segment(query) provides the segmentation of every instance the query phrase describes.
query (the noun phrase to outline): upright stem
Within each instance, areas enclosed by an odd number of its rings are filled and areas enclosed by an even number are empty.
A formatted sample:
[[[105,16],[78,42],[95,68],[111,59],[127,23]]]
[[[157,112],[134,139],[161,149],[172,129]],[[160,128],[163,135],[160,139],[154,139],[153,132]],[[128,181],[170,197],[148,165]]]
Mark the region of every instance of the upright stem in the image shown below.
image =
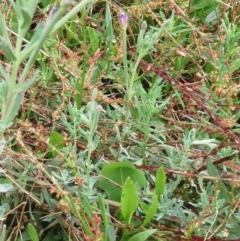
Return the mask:
[[[134,93],[133,89],[133,85],[136,77],[137,68],[142,58],[142,55],[138,55],[138,57],[133,69],[131,76],[131,78],[129,78],[128,66],[127,59],[127,37],[126,30],[127,30],[126,26],[123,27],[122,36],[122,47],[123,59],[124,75],[126,90],[126,111],[125,118],[123,126],[123,133],[121,139],[121,145],[122,145],[126,135],[127,131],[128,120],[130,115],[130,110],[132,98]],[[122,19],[122,24],[125,23],[126,25],[126,15],[125,18]],[[119,153],[120,155],[120,151],[119,149]]]

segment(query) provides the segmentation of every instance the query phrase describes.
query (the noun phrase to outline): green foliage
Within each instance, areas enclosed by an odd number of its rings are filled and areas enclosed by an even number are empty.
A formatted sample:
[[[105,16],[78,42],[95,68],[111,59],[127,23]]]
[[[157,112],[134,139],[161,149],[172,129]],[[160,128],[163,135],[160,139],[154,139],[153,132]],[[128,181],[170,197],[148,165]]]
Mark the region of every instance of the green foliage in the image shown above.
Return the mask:
[[[229,197],[228,195],[226,185],[225,187],[224,183],[220,182],[218,183],[219,187],[217,188],[221,189],[219,191],[219,198],[223,200],[224,200],[224,202],[228,203],[229,201]],[[216,167],[215,167],[210,159],[207,159],[207,169],[209,174],[214,177],[219,177],[218,171],[217,171]]]
[[[156,174],[155,187],[155,193],[157,196],[159,200],[160,196],[160,194],[161,196],[164,192],[166,181],[166,177],[163,167],[159,168]]]
[[[59,150],[64,147],[65,143],[64,142],[63,136],[60,133],[56,132],[52,132],[49,137],[49,142],[50,146],[54,149],[56,149],[51,152],[53,157],[55,157],[57,155],[57,151],[55,150]]]
[[[142,207],[144,211],[146,215],[146,216],[142,225],[140,226],[144,227],[145,226],[150,222],[157,210],[158,202],[158,197],[156,194],[153,198],[152,202],[149,207],[143,204],[145,204],[143,201],[141,207]],[[144,206],[146,207],[143,208],[143,206]]]
[[[143,172],[136,169],[133,164],[129,163],[119,162],[115,163],[112,163],[105,165],[100,173],[102,176],[101,180],[99,182],[98,186],[102,189],[108,194],[108,199],[116,201],[120,201],[121,197],[121,193],[122,191],[120,187],[118,185],[123,186],[126,181],[128,177],[130,177],[132,181],[138,184],[140,188],[143,188],[146,184],[146,179]]]
[[[118,2],[50,0],[38,1],[14,0],[0,2],[0,114],[0,194],[0,241],[8,240],[79,241],[91,240],[116,241],[173,240],[183,237],[199,240],[238,239],[240,235],[239,224],[240,214],[239,207],[239,134],[240,130],[239,119],[239,55],[240,51],[239,5],[237,1],[196,0],[192,1],[155,1],[133,0]]]
[[[123,217],[126,224],[130,224],[133,213],[136,210],[138,206],[138,193],[136,187],[134,183],[129,176],[124,183],[123,186],[121,194],[121,212]]]
[[[3,225],[1,228],[0,241],[4,241],[5,239],[6,229],[6,225]]]
[[[32,241],[39,241],[39,240],[38,236],[37,231],[34,226],[34,224],[33,226],[30,222],[29,224],[28,222],[27,227],[28,234]]]
[[[141,232],[132,236],[128,241],[144,241],[148,239],[148,237],[155,233],[157,230],[155,229],[149,229],[149,230]]]

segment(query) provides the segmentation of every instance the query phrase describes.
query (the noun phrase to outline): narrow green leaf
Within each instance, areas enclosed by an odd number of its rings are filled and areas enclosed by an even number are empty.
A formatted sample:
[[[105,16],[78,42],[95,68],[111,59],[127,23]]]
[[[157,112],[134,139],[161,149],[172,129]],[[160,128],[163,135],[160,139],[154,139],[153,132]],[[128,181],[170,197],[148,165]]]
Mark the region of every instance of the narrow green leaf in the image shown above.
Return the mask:
[[[9,73],[8,75],[7,70],[6,72],[1,64],[0,65],[0,73],[2,77],[3,77],[5,81],[8,81],[10,78]]]
[[[5,223],[2,227],[2,228],[0,236],[0,241],[5,241],[6,240],[5,237],[6,231],[6,227]]]
[[[185,110],[185,105],[182,99],[182,97],[180,93],[176,90],[175,89],[174,93],[179,101],[183,109],[184,108]]]
[[[85,212],[86,213],[89,220],[93,219],[92,218],[92,214],[93,212],[92,207],[89,202],[89,200],[86,195],[80,195],[81,199],[81,203],[84,208]]]
[[[79,213],[79,211],[77,209],[76,205],[72,196],[70,195],[69,194],[69,199],[68,203],[71,209],[71,210],[76,217],[78,217]]]
[[[20,108],[20,106],[22,102],[23,94],[21,93],[17,94],[16,94],[13,96],[13,100],[15,101],[12,101],[10,107],[9,105],[9,109],[12,110],[7,113],[9,113],[7,117],[6,116],[4,124],[9,125],[7,124],[11,123],[14,118],[18,112]]]
[[[147,214],[147,212],[149,208],[149,206],[144,202],[140,202],[140,206],[145,214]]]
[[[215,185],[218,185],[220,189],[219,196],[220,199],[224,199],[227,204],[230,200],[229,201],[229,196],[226,190],[227,190],[225,184],[223,182],[219,181],[220,182]],[[214,177],[220,177],[220,176],[216,168],[210,159],[208,157],[207,162],[207,170],[209,174],[210,175]]]
[[[41,3],[44,9],[45,8],[51,3],[51,0],[42,0]]]
[[[125,182],[122,189],[121,200],[121,212],[123,217],[126,224],[130,224],[133,212],[137,209],[138,205],[138,194],[137,189],[133,181],[128,177]]]
[[[2,82],[0,82],[0,105],[3,106],[4,106],[7,98],[8,90],[8,80],[2,80]],[[0,73],[1,71],[1,65],[0,67]]]
[[[142,225],[142,227],[148,224],[151,220],[156,212],[158,203],[158,197],[159,196],[155,195],[151,204],[146,213],[146,216],[144,221]]]
[[[111,11],[108,3],[106,1],[106,13],[105,17],[106,27],[106,31],[107,37],[106,35],[107,41],[108,42],[106,43],[111,44],[113,40],[113,34],[112,19]]]
[[[4,206],[0,206],[0,221],[4,221],[5,219],[4,218],[4,214],[6,210],[5,210]]]
[[[6,184],[0,184],[0,193],[5,193],[13,189],[15,187],[11,184],[10,184],[4,183]]]
[[[52,132],[50,135],[49,140],[49,144],[56,149],[59,150],[64,147],[65,144],[63,136],[58,132]],[[52,155],[55,157],[57,155],[57,151],[56,150],[52,150]]]
[[[108,237],[108,220],[105,206],[104,201],[102,195],[99,194],[98,197],[99,208],[101,212],[101,214],[103,221],[104,227],[104,231],[103,240],[106,241],[108,240],[107,235]]]
[[[28,10],[24,8],[20,8],[21,13],[23,18],[22,17],[22,21],[21,26],[20,26],[24,33],[28,30],[29,27],[31,22],[31,18],[29,14],[29,11]]]
[[[155,187],[155,193],[158,197],[159,200],[160,197],[164,192],[166,181],[166,177],[163,167],[160,167],[157,172],[156,174]]]
[[[1,41],[1,46],[7,59],[10,61],[15,61],[16,59],[16,57],[10,45],[5,38],[2,38]]]
[[[209,174],[210,175],[215,177],[219,177],[219,174],[217,170],[210,159],[208,157],[207,159],[207,170]]]
[[[31,55],[34,49],[38,44],[38,42],[40,38],[44,31],[45,27],[46,26],[42,23],[39,23],[36,28],[35,31],[34,35],[33,36],[30,41],[21,53],[20,60],[21,63],[23,61]]]
[[[28,223],[27,226],[27,230],[28,234],[30,237],[32,241],[39,241],[38,235],[36,230],[34,226],[30,223]]]
[[[17,84],[15,90],[16,93],[23,92],[25,91],[33,84],[37,77],[39,73],[39,70],[37,70],[31,78],[25,82]]]
[[[155,233],[157,230],[158,229],[152,229],[138,233],[131,237],[128,241],[144,241],[148,239],[148,237]]]
[[[2,13],[0,11],[0,36],[3,37],[9,41],[7,30],[6,25],[6,23]]]
[[[22,16],[24,12],[27,11],[28,14],[30,18],[32,18],[36,10],[37,4],[41,1],[39,0],[30,0],[32,1],[26,0],[18,0],[17,3],[17,8],[20,9],[21,13]],[[26,10],[25,11],[22,12],[22,9]]]

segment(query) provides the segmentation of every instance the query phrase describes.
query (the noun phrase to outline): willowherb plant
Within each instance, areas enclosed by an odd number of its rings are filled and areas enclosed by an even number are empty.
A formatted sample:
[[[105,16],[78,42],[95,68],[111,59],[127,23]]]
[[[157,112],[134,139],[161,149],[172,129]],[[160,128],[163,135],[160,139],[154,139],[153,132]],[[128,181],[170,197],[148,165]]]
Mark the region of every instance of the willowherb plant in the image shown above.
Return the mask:
[[[16,1],[11,0],[10,2],[18,20],[18,24],[16,36],[16,42],[14,47],[10,40],[6,23],[2,12],[0,15],[0,44],[5,56],[6,60],[5,64],[0,65],[0,74],[1,78],[0,87],[0,109],[1,113],[0,124],[0,153],[2,153],[6,142],[4,136],[5,130],[11,126],[14,118],[20,107],[24,93],[33,83],[36,79],[38,75],[38,70],[29,78],[29,73],[31,68],[46,38],[60,27],[70,18],[82,9],[88,4],[93,3],[93,0],[84,0],[79,3],[63,17],[62,17],[67,9],[71,5],[72,1],[62,1],[59,8],[53,7],[47,20],[46,23],[39,23],[32,38],[25,47],[26,40],[24,38],[30,27],[37,5],[40,1],[36,0],[29,1],[25,0],[20,0]],[[25,64],[23,70],[20,74],[19,70],[21,64]]]

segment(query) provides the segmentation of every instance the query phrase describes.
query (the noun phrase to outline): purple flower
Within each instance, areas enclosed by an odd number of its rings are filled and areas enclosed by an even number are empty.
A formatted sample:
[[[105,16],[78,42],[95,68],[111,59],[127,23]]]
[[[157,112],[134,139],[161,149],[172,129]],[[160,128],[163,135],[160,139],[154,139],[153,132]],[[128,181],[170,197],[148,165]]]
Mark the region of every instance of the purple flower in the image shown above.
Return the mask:
[[[97,111],[102,112],[107,112],[103,109],[102,105],[97,105]]]
[[[121,12],[119,16],[119,20],[122,27],[122,28],[126,29],[128,24],[128,17],[125,12]]]
[[[51,23],[50,22],[54,17],[58,9],[56,9],[58,8],[54,6],[53,8],[52,6],[52,8],[47,19],[47,24]]]
[[[53,6],[55,7],[52,7],[52,8],[49,15],[49,16],[52,20],[57,11],[58,10],[57,7]]]

